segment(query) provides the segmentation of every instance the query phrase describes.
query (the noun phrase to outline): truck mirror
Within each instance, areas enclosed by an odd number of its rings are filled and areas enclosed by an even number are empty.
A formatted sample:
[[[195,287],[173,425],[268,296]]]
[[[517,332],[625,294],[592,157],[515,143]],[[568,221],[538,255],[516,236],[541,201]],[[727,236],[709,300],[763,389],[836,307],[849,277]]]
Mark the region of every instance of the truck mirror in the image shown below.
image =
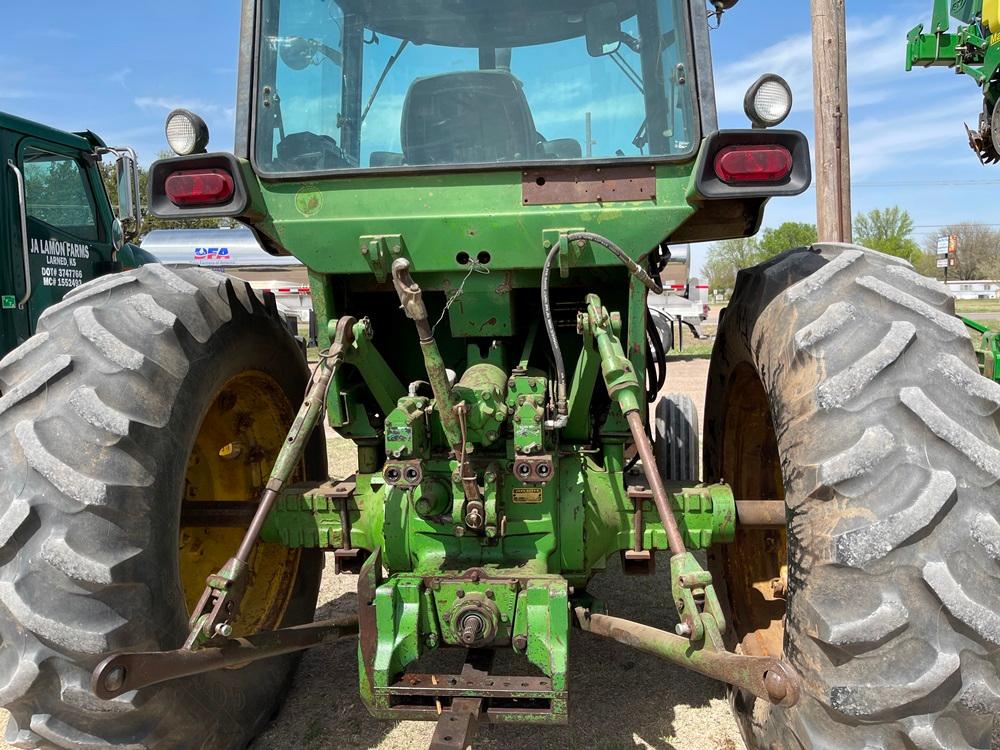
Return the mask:
[[[112,246],[113,246],[115,253],[119,252],[125,244],[124,237],[124,231],[121,219],[115,218],[112,224],[111,231]]]
[[[141,205],[139,191],[139,175],[138,166],[133,154],[129,151],[118,151],[116,163],[116,180],[118,200],[118,214],[121,222],[129,224],[131,237],[138,236],[141,228]]]
[[[585,16],[586,38],[588,54],[593,57],[598,57],[612,54],[618,50],[621,44],[622,33],[616,4],[612,2],[603,2],[587,10]]]

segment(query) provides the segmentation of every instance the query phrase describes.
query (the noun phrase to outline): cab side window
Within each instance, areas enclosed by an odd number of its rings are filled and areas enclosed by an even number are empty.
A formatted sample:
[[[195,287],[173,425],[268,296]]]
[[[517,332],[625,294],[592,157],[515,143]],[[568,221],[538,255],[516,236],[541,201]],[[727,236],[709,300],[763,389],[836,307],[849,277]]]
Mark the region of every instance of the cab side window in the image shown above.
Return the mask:
[[[92,191],[85,171],[73,157],[48,152],[35,148],[27,148],[24,155],[24,173],[27,216],[85,241],[97,241],[99,237]]]

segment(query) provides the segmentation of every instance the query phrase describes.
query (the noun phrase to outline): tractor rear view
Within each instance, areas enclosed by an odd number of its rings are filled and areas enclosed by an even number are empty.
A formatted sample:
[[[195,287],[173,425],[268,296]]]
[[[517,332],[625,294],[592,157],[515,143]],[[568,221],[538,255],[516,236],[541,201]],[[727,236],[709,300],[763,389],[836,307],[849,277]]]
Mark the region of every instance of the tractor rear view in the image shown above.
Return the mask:
[[[269,299],[207,270],[151,267],[87,284],[42,319],[39,333],[0,364],[0,542],[0,700],[11,712],[7,737],[20,747],[242,748],[258,733],[282,697],[299,650],[357,633],[360,696],[377,718],[435,720],[434,748],[465,747],[486,723],[562,724],[572,720],[567,647],[572,626],[723,681],[749,747],[986,747],[999,699],[996,485],[1000,475],[999,386],[979,376],[967,334],[945,290],[897,259],[854,246],[798,247],[740,275],[712,354],[701,463],[697,417],[685,400],[659,395],[669,378],[646,303],[675,244],[754,234],[769,198],[803,192],[811,179],[807,144],[801,133],[777,129],[792,101],[783,80],[765,75],[746,94],[753,130],[717,129],[705,5],[701,0],[514,0],[510,2],[250,0],[244,4],[235,154],[204,153],[209,133],[191,112],[171,113],[166,134],[179,157],[155,163],[150,175],[151,209],[162,217],[231,216],[251,226],[264,248],[305,262],[324,335],[318,364],[309,369]],[[616,553],[628,573],[651,576],[659,558],[676,616],[653,628],[611,614],[586,586]],[[358,617],[312,622],[324,554],[337,572],[358,572]],[[326,469],[322,422],[357,444],[358,473],[338,480]]]

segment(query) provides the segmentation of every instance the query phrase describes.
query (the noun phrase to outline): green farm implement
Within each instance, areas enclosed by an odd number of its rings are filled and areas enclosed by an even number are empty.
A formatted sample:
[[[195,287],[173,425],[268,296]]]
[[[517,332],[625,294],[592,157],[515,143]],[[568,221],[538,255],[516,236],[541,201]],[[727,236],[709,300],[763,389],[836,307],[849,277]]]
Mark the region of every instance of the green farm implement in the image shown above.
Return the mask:
[[[1000,162],[1000,111],[997,106],[1000,99],[1000,78],[997,74],[1000,67],[1000,2],[996,0],[934,0],[932,19],[929,30],[922,23],[912,29],[907,35],[906,68],[940,66],[952,68],[958,73],[969,76],[983,91],[983,108],[975,130],[966,126],[970,145],[984,164]],[[950,30],[952,18],[960,22],[955,31]]]
[[[0,365],[0,701],[11,713],[6,736],[18,747],[236,748],[246,746],[273,715],[302,648],[357,635],[359,694],[374,717],[436,721],[433,748],[464,748],[485,724],[530,723],[544,747],[577,710],[568,674],[571,628],[662,657],[664,683],[673,668],[688,668],[726,684],[740,729],[752,748],[986,748],[1000,701],[996,489],[1000,477],[999,386],[978,376],[968,334],[944,289],[896,259],[847,244],[796,248],[742,273],[720,324],[709,373],[703,436],[691,399],[663,394],[671,382],[646,298],[661,291],[673,244],[754,235],[768,199],[804,192],[810,181],[809,147],[801,133],[780,129],[792,96],[778,76],[762,76],[746,94],[753,129],[718,129],[704,0],[411,0],[245,0],[234,154],[206,152],[210,134],[197,116],[181,109],[168,116],[166,136],[177,155],[150,168],[150,208],[162,218],[229,216],[247,224],[270,253],[295,255],[307,265],[322,338],[318,362],[309,368],[269,299],[217,273],[152,266],[87,284],[42,321],[39,332]],[[626,574],[647,575],[670,604],[671,614],[651,626],[608,611],[587,586],[616,554]],[[357,615],[313,621],[324,555],[336,573],[357,574]],[[357,471],[337,478],[326,467],[325,427],[357,446]]]

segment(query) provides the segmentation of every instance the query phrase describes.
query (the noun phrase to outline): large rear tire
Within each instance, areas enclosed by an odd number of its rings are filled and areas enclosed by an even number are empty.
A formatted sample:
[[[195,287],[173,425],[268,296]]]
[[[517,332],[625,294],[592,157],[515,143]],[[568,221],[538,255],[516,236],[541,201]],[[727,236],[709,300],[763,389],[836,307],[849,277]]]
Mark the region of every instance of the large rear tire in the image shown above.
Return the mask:
[[[1000,502],[1000,438],[997,421],[1000,386],[980,376],[964,325],[953,316],[953,303],[946,289],[900,260],[854,246],[821,245],[792,251],[739,274],[735,294],[722,320],[710,368],[704,441],[706,480],[728,480],[739,500],[784,499],[788,510],[787,529],[740,529],[733,544],[711,552],[710,563],[729,609],[733,645],[746,653],[785,656],[802,676],[802,698],[794,708],[779,708],[740,691],[730,692],[737,720],[750,748],[989,748],[993,717],[1000,709]]]
[[[260,300],[246,284],[200,269],[174,271],[156,264],[82,285],[40,319],[39,333],[0,362],[0,565],[0,703],[10,711],[6,740],[21,748],[244,748],[276,710],[296,661],[286,656],[159,685],[109,701],[97,700],[89,688],[89,673],[107,651],[177,649],[184,641],[189,613],[206,577],[234,552],[242,530],[185,526],[181,508],[205,500],[252,501],[265,479],[304,392],[309,371],[294,341],[282,325],[272,299]],[[310,622],[315,608],[322,562],[319,553],[291,551],[275,545],[258,545],[253,556],[254,575],[237,632]],[[324,474],[326,454],[316,442],[298,479]]]

